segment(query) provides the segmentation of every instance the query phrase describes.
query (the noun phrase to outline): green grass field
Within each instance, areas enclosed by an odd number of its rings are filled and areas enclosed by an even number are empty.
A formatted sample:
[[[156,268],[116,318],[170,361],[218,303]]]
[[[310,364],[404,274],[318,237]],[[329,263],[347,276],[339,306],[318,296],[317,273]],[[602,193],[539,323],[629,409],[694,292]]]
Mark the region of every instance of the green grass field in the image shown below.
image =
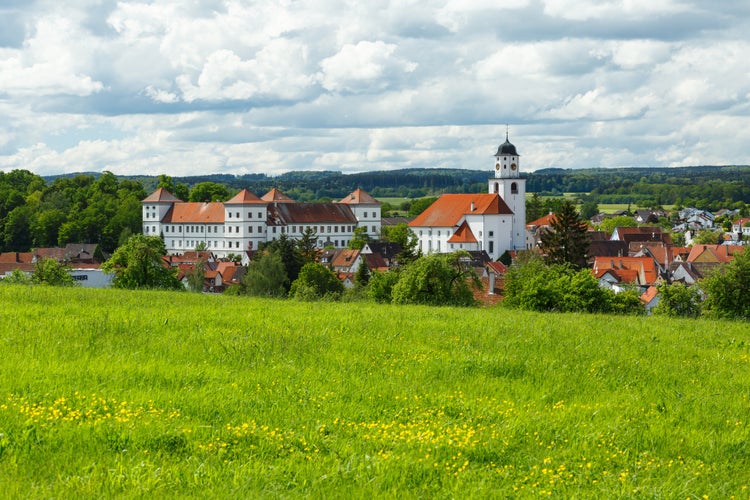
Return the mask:
[[[0,481],[3,497],[36,498],[167,497],[460,498],[515,497],[606,498],[748,498],[750,481],[750,334],[747,323],[626,317],[540,314],[502,310],[377,306],[373,304],[307,303],[171,293],[5,286],[0,286]]]

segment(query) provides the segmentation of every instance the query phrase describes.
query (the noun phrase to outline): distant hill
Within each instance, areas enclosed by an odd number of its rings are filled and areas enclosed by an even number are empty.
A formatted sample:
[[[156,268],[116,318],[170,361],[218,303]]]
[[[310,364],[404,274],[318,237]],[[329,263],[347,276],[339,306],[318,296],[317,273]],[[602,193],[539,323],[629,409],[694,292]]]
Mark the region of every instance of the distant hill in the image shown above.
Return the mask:
[[[577,193],[599,203],[612,203],[693,204],[720,203],[727,205],[739,202],[750,203],[750,165],[727,165],[723,166],[663,167],[646,167],[575,169],[548,168],[526,173],[522,176],[527,180],[527,192],[553,197],[565,193]],[[416,198],[449,192],[456,193],[481,192],[487,189],[487,179],[494,174],[488,170],[438,169],[411,168],[406,169],[345,174],[334,171],[295,171],[273,176],[262,174],[247,174],[243,175],[217,174],[198,176],[172,177],[176,183],[183,183],[189,188],[201,182],[212,182],[222,184],[233,190],[247,189],[259,195],[275,187],[299,201],[310,201],[324,199],[339,199],[355,189],[362,188],[376,197]],[[147,191],[154,190],[158,182],[157,176],[117,176],[141,182]],[[69,177],[77,174],[45,177],[50,181],[58,177]]]

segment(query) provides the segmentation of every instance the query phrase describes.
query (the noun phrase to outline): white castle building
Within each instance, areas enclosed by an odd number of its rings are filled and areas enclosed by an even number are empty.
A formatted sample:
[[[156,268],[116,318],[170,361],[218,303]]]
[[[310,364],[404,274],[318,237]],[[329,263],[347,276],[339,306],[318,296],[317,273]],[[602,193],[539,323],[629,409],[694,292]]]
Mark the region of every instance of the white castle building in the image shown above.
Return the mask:
[[[249,252],[259,247],[260,243],[273,241],[285,233],[290,239],[299,239],[306,230],[311,229],[316,233],[318,247],[332,246],[336,248],[346,247],[358,227],[363,227],[370,238],[375,239],[379,237],[381,229],[381,203],[359,188],[338,202],[330,203],[299,203],[273,189],[260,198],[245,189],[226,202],[183,202],[161,187],[143,200],[143,234],[161,236],[164,241],[168,254],[179,255],[187,251],[193,251],[200,246],[220,258],[232,254],[241,256],[244,264],[249,261]]]
[[[488,179],[488,194],[444,194],[409,224],[417,236],[420,250],[424,253],[448,253],[461,249],[473,251],[486,251],[494,261],[507,250],[521,250],[527,248],[526,235],[526,210],[525,206],[526,182],[520,175],[520,157],[514,145],[510,143],[506,132],[506,140],[499,147],[494,157],[494,176]]]

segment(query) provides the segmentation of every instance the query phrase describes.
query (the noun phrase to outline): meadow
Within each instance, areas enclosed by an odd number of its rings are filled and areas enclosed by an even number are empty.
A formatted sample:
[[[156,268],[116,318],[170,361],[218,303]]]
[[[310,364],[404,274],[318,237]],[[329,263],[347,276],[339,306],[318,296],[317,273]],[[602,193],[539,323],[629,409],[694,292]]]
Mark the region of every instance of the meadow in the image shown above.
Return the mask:
[[[472,309],[383,306],[371,304],[311,303],[178,293],[48,288],[4,285],[0,289],[0,480],[3,496],[14,498],[186,497],[439,498],[747,498],[750,494],[750,334],[747,323],[585,315],[537,314],[496,308]]]

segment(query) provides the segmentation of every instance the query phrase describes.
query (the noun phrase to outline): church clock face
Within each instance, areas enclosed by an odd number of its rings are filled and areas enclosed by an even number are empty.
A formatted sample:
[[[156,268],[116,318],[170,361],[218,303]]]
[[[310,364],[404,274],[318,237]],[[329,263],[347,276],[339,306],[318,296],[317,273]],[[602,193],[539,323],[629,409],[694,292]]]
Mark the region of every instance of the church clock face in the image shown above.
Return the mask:
[[[496,163],[495,168],[497,170],[501,169],[500,168],[500,164],[498,163]]]
[[[514,163],[512,164],[511,165],[511,170],[514,170],[515,171],[517,167],[515,163]]]

